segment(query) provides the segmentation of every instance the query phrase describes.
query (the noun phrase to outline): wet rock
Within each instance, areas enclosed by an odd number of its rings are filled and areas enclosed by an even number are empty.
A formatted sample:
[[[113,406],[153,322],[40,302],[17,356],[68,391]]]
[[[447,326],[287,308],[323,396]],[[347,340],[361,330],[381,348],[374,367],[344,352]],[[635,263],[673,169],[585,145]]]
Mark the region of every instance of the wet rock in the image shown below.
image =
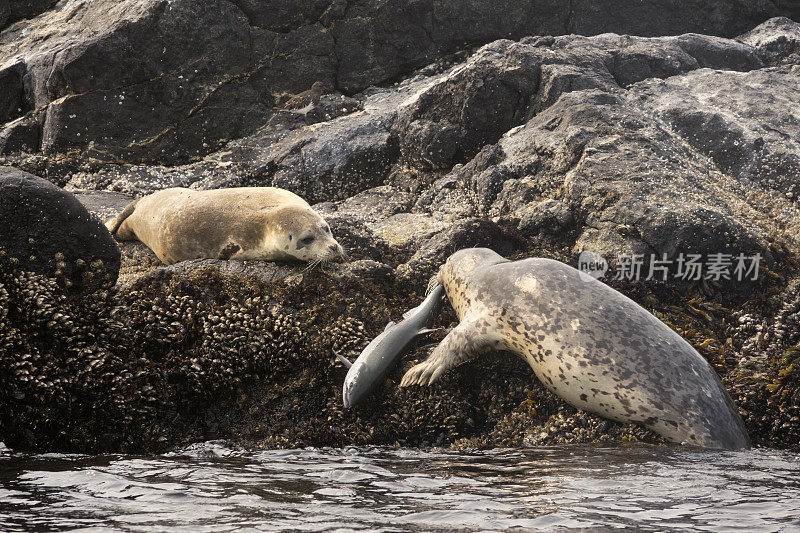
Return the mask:
[[[341,98],[331,97],[322,109],[339,109],[338,113],[330,111],[336,118],[297,128],[297,115],[287,120],[274,120],[251,136],[228,143],[224,150],[211,155],[199,162],[177,167],[168,167],[151,165],[115,166],[101,168],[94,172],[73,173],[69,184],[71,188],[84,189],[102,188],[119,191],[139,197],[167,187],[190,187],[200,189],[243,186],[274,186],[291,190],[311,203],[345,199],[362,191],[384,183],[397,157],[396,139],[389,130],[396,113],[395,102],[409,92],[411,88],[402,88],[385,100],[374,94],[363,103],[369,109],[338,117],[344,112],[352,111],[351,107],[339,108]],[[372,101],[380,101],[380,105],[371,105]]]
[[[547,199],[535,204],[530,204],[521,214],[518,228],[521,234],[527,238],[534,239],[547,235],[552,235],[561,237],[573,227],[575,222],[572,212],[566,204],[552,199]]]
[[[796,448],[800,436],[800,350],[800,285],[796,279],[781,288],[780,292],[757,307],[735,312],[727,333],[742,349],[736,368],[729,374],[728,381],[732,397],[740,407],[740,411],[755,444],[792,448]]]
[[[259,261],[228,261],[216,259],[195,259],[166,266],[147,275],[157,277],[162,275],[162,272],[173,272],[190,275],[194,272],[215,271],[225,276],[233,276],[254,277],[266,282],[273,282],[282,280],[291,275],[293,271],[278,263]]]
[[[113,165],[101,168],[94,172],[76,172],[70,175],[67,187],[74,190],[107,190],[126,195],[132,198],[138,198],[166,188],[175,187],[188,187],[194,182],[204,180],[225,180],[231,171],[205,162],[200,162],[180,167],[166,167],[150,165]]]
[[[324,123],[320,127],[303,129],[299,134],[288,132],[275,135],[253,136],[230,144],[222,161],[239,163],[235,179],[224,183],[225,186],[242,185],[270,185],[288,189],[298,194],[311,203],[344,199],[368,188],[382,184],[396,156],[396,143],[388,130],[388,124],[379,117],[362,113],[355,116]],[[205,188],[206,184],[202,181],[197,183],[198,187]]]
[[[9,167],[0,167],[0,228],[2,253],[13,269],[55,277],[71,291],[88,292],[113,285],[116,281],[120,265],[120,252],[114,240],[98,219],[92,217],[73,195],[40,178]]]
[[[23,78],[26,72],[24,63],[18,62],[13,62],[6,65],[0,66],[0,123],[4,123],[18,117],[30,108],[30,104],[26,101],[23,83]]]

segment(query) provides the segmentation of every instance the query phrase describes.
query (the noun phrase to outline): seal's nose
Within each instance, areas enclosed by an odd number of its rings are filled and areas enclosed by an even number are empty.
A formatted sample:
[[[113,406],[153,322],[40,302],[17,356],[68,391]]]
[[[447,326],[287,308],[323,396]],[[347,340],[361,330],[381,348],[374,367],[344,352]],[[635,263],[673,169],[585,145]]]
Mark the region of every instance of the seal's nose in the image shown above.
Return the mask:
[[[337,243],[333,244],[332,243],[329,247],[330,251],[338,255],[340,258],[345,259],[347,258],[347,255],[344,250],[342,246]]]

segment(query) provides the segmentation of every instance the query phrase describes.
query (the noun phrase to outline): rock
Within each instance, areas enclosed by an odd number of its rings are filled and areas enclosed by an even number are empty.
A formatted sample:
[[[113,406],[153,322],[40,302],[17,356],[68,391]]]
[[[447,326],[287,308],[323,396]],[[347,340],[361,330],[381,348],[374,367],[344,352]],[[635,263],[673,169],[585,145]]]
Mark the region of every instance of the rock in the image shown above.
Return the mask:
[[[384,219],[398,213],[410,211],[416,200],[416,195],[388,185],[367,189],[344,200],[331,204],[319,204],[314,207],[321,212],[334,212],[356,216],[361,215],[372,220]]]
[[[103,221],[109,218],[117,216],[135,198],[125,194],[107,191],[83,190],[71,190],[75,196],[88,211]]]
[[[231,3],[212,0],[202,2],[150,0],[65,3],[37,18],[5,31],[0,38],[0,78],[13,69],[21,75],[14,90],[22,92],[21,76],[25,76],[25,108],[47,108],[42,133],[42,149],[47,153],[83,150],[94,145],[110,160],[174,162],[208,152],[223,140],[253,129],[264,121],[273,99],[260,88],[249,84],[241,77],[252,68],[250,51],[254,40],[245,17]],[[203,33],[193,30],[203,26]]]
[[[40,136],[41,132],[41,123],[34,115],[27,115],[11,121],[0,129],[0,154],[8,154],[16,152],[26,152],[30,153],[39,151],[41,140]]]
[[[0,227],[2,231],[2,252],[15,269],[55,277],[65,283],[74,292],[90,292],[99,288],[111,286],[116,282],[120,266],[120,252],[114,240],[100,221],[92,217],[73,195],[40,178],[9,167],[0,167]]]
[[[6,25],[22,19],[28,19],[40,14],[54,6],[58,0],[7,0],[0,8],[0,29],[3,29]]]
[[[473,158],[483,146],[495,142],[504,134],[555,103],[563,94],[573,91],[592,89],[614,92],[646,79],[669,77],[701,68],[747,71],[763,66],[752,48],[735,41],[691,34],[653,39],[605,34],[591,38],[572,36],[549,39],[525,39],[521,42],[498,41],[482,48],[463,65],[452,69],[444,79],[426,89],[401,116],[396,125],[404,164],[425,169],[449,169],[456,163],[463,163]]]
[[[0,346],[0,400],[0,439],[19,447],[92,451],[158,451],[185,439],[256,439],[258,446],[283,447],[364,444],[510,446],[656,439],[639,428],[614,424],[568,407],[536,382],[525,362],[498,354],[463,365],[430,389],[400,389],[395,384],[410,365],[428,354],[420,347],[392,370],[371,403],[351,412],[341,410],[341,368],[332,351],[353,356],[404,310],[419,303],[429,279],[450,254],[463,247],[488,246],[511,258],[548,257],[571,263],[582,250],[602,252],[614,266],[614,254],[714,254],[761,254],[764,268],[758,280],[604,280],[678,330],[721,373],[758,444],[796,447],[798,378],[800,223],[800,118],[796,101],[795,22],[775,18],[737,39],[692,33],[654,38],[601,32],[628,26],[648,36],[684,28],[734,36],[749,28],[744,21],[794,8],[783,1],[681,2],[571,2],[572,9],[542,2],[379,2],[239,0],[233,3],[139,0],[112,4],[67,2],[30,22],[18,22],[0,35],[0,68],[7,127],[0,129],[0,147],[41,140],[47,154],[5,154],[0,160],[67,184],[98,217],[114,215],[133,198],[167,187],[284,186],[312,201],[350,253],[349,260],[308,269],[304,264],[201,260],[164,267],[142,243],[122,243],[122,265],[116,289],[69,299],[57,277],[8,267],[9,257],[0,257]],[[117,138],[77,143],[65,102],[115,94],[127,91],[115,125]],[[318,79],[350,95],[328,94],[305,116],[272,109]],[[228,19],[208,22],[209,35],[161,36],[213,15],[192,10],[216,9]],[[115,59],[117,41],[143,54],[127,60],[125,72],[102,72],[100,59]],[[130,107],[163,98],[164,106],[145,113]],[[439,326],[453,322],[452,310],[445,305]],[[225,63],[222,58],[233,42],[243,46]],[[83,20],[104,5],[111,16]],[[162,40],[168,45],[165,68],[158,63]],[[398,83],[391,83],[427,61],[435,61]],[[263,105],[243,119],[256,94]],[[197,145],[208,130],[219,142]],[[176,50],[180,46],[206,46],[205,52]],[[576,29],[599,36],[557,35]],[[186,139],[169,136],[191,125]],[[449,53],[486,42],[474,52]],[[168,161],[150,148],[171,150]]]
[[[382,3],[330,1],[297,2],[200,0],[99,0],[91,2],[62,2],[33,19],[10,26],[0,36],[0,106],[0,121],[7,122],[35,109],[44,113],[40,148],[46,153],[67,153],[79,158],[91,151],[104,162],[178,164],[197,159],[223,146],[227,140],[248,136],[271,119],[278,93],[300,92],[319,79],[351,96],[371,85],[392,81],[449,53],[497,39],[547,34],[618,32],[643,35],[662,35],[693,31],[726,36],[741,33],[772,16],[793,14],[797,8],[756,0],[689,1],[620,6],[619,0],[573,2],[568,9],[544,0],[490,2],[467,0],[445,3],[428,0],[390,0]],[[450,157],[454,130],[432,131],[422,120],[412,127],[431,148],[433,163]],[[52,1],[14,1],[3,17],[9,20],[33,15],[52,5]]]
[[[23,78],[25,74],[25,65],[21,62],[17,62],[6,65],[0,64],[0,123],[4,123],[18,117],[31,107],[26,98],[23,83]]]
[[[795,65],[800,64],[800,23],[784,17],[780,17],[769,20],[737,38],[740,41],[754,48],[756,52],[765,64],[774,66],[781,65]]]
[[[614,0],[607,2],[598,2],[591,0],[577,0],[572,6],[572,24],[574,33],[585,34],[594,34],[606,32],[614,32],[650,36],[677,34],[690,32],[727,37],[732,37],[770,17],[781,15],[792,16],[797,14],[797,7],[788,5],[791,1],[781,0],[774,2],[752,2],[745,0],[722,1],[686,0],[663,2],[641,2],[631,3],[624,0]]]
[[[574,254],[588,248],[604,254],[634,253],[676,256],[681,253],[760,253],[767,262],[772,260],[771,243],[777,241],[795,242],[800,152],[795,142],[799,120],[792,100],[798,74],[791,67],[765,68],[752,49],[734,41],[692,35],[651,39],[602,35],[594,38],[568,37],[514,43],[503,41],[484,47],[463,66],[455,68],[444,80],[421,92],[419,99],[402,114],[397,125],[406,164],[412,165],[425,158],[425,142],[410,125],[418,120],[442,123],[445,129],[459,128],[458,147],[467,163],[456,167],[421,196],[417,206],[437,213],[450,212],[460,197],[467,198],[479,216],[515,218],[520,234],[539,239],[541,229],[574,244]],[[570,69],[571,83],[550,83],[555,71],[544,68],[558,61],[566,62],[560,72]],[[506,93],[516,79],[522,80],[512,96]],[[478,81],[498,80],[492,89]],[[520,97],[523,104],[510,103]]]
[[[521,235],[531,239],[535,239],[547,235],[551,235],[561,237],[574,226],[575,220],[569,206],[562,202],[548,198],[536,204],[529,204],[520,214],[520,219],[518,227]]]
[[[681,252],[704,253],[730,252],[757,253],[770,258],[768,239],[783,233],[776,219],[770,220],[756,214],[757,198],[774,198],[782,208],[791,208],[786,198],[767,190],[745,192],[747,185],[714,169],[708,157],[687,149],[687,139],[676,135],[664,124],[652,118],[651,109],[639,103],[648,84],[630,89],[635,94],[625,95],[595,91],[579,91],[566,94],[554,105],[502,139],[490,156],[477,158],[458,171],[477,207],[490,214],[511,213],[523,220],[520,230],[527,233],[532,222],[529,204],[553,200],[569,206],[570,216],[561,209],[555,220],[576,220],[579,233],[574,252],[588,249],[603,254],[635,253],[676,255]],[[709,76],[707,88],[716,90],[723,83],[733,82],[733,74],[701,71],[682,82],[670,80],[701,94],[703,75]],[[673,103],[683,102],[689,95],[681,94],[669,99]],[[773,147],[778,152],[790,147],[785,140]],[[740,103],[731,99],[724,105],[729,110]],[[767,114],[775,110],[770,106],[760,110]],[[483,180],[493,177],[490,187]],[[530,153],[542,154],[534,159]]]
[[[328,215],[323,215],[330,227],[332,233],[345,250],[350,259],[370,259],[378,261],[388,261],[391,254],[391,250],[385,241],[373,231],[363,218],[347,214],[333,213]]]
[[[229,144],[221,162],[235,164],[236,176],[224,182],[214,182],[213,186],[270,185],[291,190],[311,203],[344,199],[366,189],[382,184],[396,158],[396,142],[391,136],[386,118],[360,113],[355,116],[345,117],[324,123],[318,128],[305,128],[296,134],[283,132],[276,135],[254,136]],[[205,181],[198,181],[196,187],[207,188],[212,184]]]
[[[163,272],[172,272],[189,275],[194,272],[213,270],[225,276],[234,276],[255,277],[266,282],[271,282],[283,280],[292,275],[292,271],[277,263],[261,261],[228,261],[216,259],[197,259],[182,262],[162,267],[147,274],[145,276],[161,276]],[[145,279],[144,276],[138,279]]]
[[[575,33],[586,35],[613,32],[645,36],[671,35],[692,32],[729,37],[737,35],[770,17],[784,14],[788,16],[795,8],[786,7],[778,8],[764,2],[743,0],[706,2],[701,0],[674,2],[646,2],[634,4],[619,0],[585,0],[574,2],[566,9],[560,4],[535,0],[491,2],[461,2],[438,3],[424,0],[411,3],[401,0],[395,0],[378,4],[357,3],[345,12],[348,16],[332,25],[332,32],[336,36],[337,54],[343,67],[338,74],[339,86],[349,91],[358,90],[372,83],[394,78],[401,72],[430,61],[443,51],[452,50],[463,43],[480,44],[501,38],[518,39],[530,35],[555,35]]]
[[[794,86],[798,78],[798,69],[785,67],[751,72],[746,75],[732,72],[699,71],[662,81],[647,81],[634,90],[640,102],[644,101],[656,118],[662,120],[690,146],[712,160],[715,168],[745,186],[757,184],[761,190],[775,193],[797,203],[800,193],[800,147],[795,140],[800,134],[800,108],[794,104]]]
[[[387,180],[398,155],[397,140],[390,130],[399,109],[408,106],[417,92],[438,77],[408,80],[392,90],[378,90],[365,97],[360,106],[363,110],[344,116],[337,116],[343,111],[337,106],[344,105],[345,111],[354,107],[347,100],[334,97],[324,97],[323,111],[338,118],[294,129],[297,118],[287,121],[275,120],[251,136],[231,142],[224,149],[196,163],[175,167],[135,165],[103,167],[96,172],[75,173],[70,180],[70,187],[80,189],[106,188],[141,197],[163,188],[179,186],[203,189],[242,186],[274,186],[288,189],[312,203],[346,199],[362,191],[381,185]]]
[[[426,286],[430,278],[453,252],[462,248],[475,247],[485,247],[490,248],[502,255],[507,256],[521,244],[514,236],[508,234],[501,228],[490,221],[482,219],[468,219],[459,221],[446,229],[439,232],[418,244],[417,250],[411,259],[397,268],[398,279],[402,281],[406,286],[421,290]]]

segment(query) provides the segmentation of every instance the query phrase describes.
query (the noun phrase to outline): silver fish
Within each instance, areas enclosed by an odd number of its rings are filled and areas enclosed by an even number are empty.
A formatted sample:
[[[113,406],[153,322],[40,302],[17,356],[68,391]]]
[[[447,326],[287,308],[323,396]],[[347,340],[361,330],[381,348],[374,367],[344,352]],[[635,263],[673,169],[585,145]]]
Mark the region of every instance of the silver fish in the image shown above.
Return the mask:
[[[443,286],[439,283],[428,295],[420,305],[406,312],[401,323],[390,322],[384,331],[369,343],[356,360],[352,363],[339,354],[335,354],[349,369],[343,384],[343,401],[345,409],[354,406],[370,394],[375,387],[381,383],[385,375],[392,365],[413,340],[419,335],[436,330],[426,328],[441,310],[445,292]]]

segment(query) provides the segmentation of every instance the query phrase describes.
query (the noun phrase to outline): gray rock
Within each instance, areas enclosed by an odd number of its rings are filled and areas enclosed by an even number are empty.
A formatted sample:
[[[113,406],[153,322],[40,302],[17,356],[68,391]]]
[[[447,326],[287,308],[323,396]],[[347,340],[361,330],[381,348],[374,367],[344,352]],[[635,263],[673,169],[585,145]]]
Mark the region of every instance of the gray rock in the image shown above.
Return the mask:
[[[120,213],[134,198],[126,194],[107,191],[83,190],[73,190],[72,192],[75,196],[87,210],[101,220],[113,217]]]
[[[613,0],[605,2],[590,0],[577,0],[570,6],[573,12],[571,23],[573,33],[596,34],[606,32],[626,33],[644,36],[657,36],[692,32],[727,37],[732,37],[770,17],[784,15],[789,17],[798,15],[798,9],[790,0],[764,1],[730,0],[726,1],[678,0],[632,2],[625,0]]]
[[[548,198],[536,204],[531,203],[520,212],[519,230],[522,235],[530,239],[535,239],[547,235],[561,236],[575,225],[575,219],[568,205],[562,202]]]
[[[0,154],[9,154],[17,152],[27,152],[29,153],[38,152],[41,142],[41,121],[32,113],[11,121],[0,127]]]
[[[354,110],[353,100],[330,96],[324,98],[321,113],[337,118],[297,128],[297,117],[289,120],[274,120],[251,136],[231,142],[222,150],[196,163],[175,167],[148,165],[116,165],[102,168],[95,172],[80,172],[72,175],[69,186],[76,189],[109,189],[137,196],[142,196],[164,188],[178,186],[205,189],[240,186],[276,186],[291,190],[311,203],[341,200],[386,182],[398,155],[397,140],[390,130],[400,108],[408,106],[419,90],[439,78],[435,76],[409,80],[390,90],[377,90],[366,96],[356,112],[337,117]]]
[[[60,3],[35,18],[9,26],[0,36],[0,121],[5,122],[37,109],[45,114],[40,140],[43,152],[78,155],[93,151],[92,159],[112,163],[187,163],[220,148],[228,140],[248,136],[271,119],[278,93],[303,91],[318,79],[349,94],[398,78],[455,51],[501,38],[518,39],[528,35],[615,32],[656,36],[693,31],[726,36],[739,34],[770,17],[795,13],[797,8],[783,2],[779,8],[767,0],[730,0],[623,3],[618,0],[575,1],[567,7],[549,0],[456,1],[424,0],[390,0],[383,2],[320,0],[281,2],[273,0],[98,0]],[[412,128],[425,138],[434,166],[450,158],[455,131],[446,129],[435,131],[421,121]],[[25,18],[48,8],[53,2],[13,0],[0,19]],[[570,77],[570,73],[559,72],[556,78]]]
[[[7,0],[0,5],[0,29],[4,28],[6,25],[22,19],[28,19],[40,14],[54,6],[58,0]]]
[[[764,66],[752,48],[736,41],[692,34],[660,38],[645,38],[605,34],[595,37],[568,36],[549,39],[525,39],[521,42],[498,41],[482,48],[463,65],[453,68],[443,80],[424,91],[412,106],[402,114],[396,125],[404,163],[424,169],[449,169],[456,163],[463,163],[474,157],[483,146],[497,141],[501,135],[552,105],[566,92],[593,89],[613,92],[649,78],[666,78],[701,68],[747,71]]]
[[[108,160],[173,162],[203,154],[220,145],[220,141],[255,129],[270,112],[273,97],[241,76],[253,69],[251,54],[253,39],[247,20],[235,6],[224,1],[208,0],[202,2],[149,0],[66,2],[27,23],[17,24],[0,35],[0,81],[17,71],[17,79],[0,82],[14,94],[25,93],[24,105],[4,105],[5,121],[14,118],[27,109],[46,108],[41,148],[49,154],[98,147]]]
[[[253,276],[268,282],[278,281],[286,278],[293,274],[293,270],[277,263],[260,261],[228,261],[216,259],[195,259],[162,267],[147,274],[144,276],[159,275],[159,271],[186,273],[199,270],[214,270],[229,276]]]
[[[556,103],[519,128],[509,131],[497,145],[485,148],[477,157],[453,173],[480,213],[488,215],[511,215],[520,219],[520,231],[529,235],[532,227],[569,225],[574,218],[579,231],[575,252],[587,249],[606,254],[627,253],[664,254],[675,257],[680,253],[760,253],[770,261],[770,242],[776,239],[795,240],[798,228],[797,184],[800,177],[799,108],[794,104],[797,75],[790,67],[744,73],[703,69],[661,80],[653,79],[631,85],[627,91],[576,91],[565,94]],[[551,214],[531,212],[531,205],[546,206],[554,200],[559,207]]]
[[[0,225],[2,237],[0,244],[3,255],[3,264],[15,269],[47,275],[63,281],[75,292],[86,292],[115,284],[120,266],[120,252],[114,240],[99,220],[91,216],[73,195],[40,178],[9,167],[0,167]]]
[[[738,37],[740,41],[754,48],[756,52],[765,64],[774,66],[779,65],[793,65],[800,64],[800,23],[784,17],[778,17],[765,22],[752,30]]]
[[[427,286],[428,281],[450,255],[459,249],[473,247],[489,247],[505,257],[520,246],[520,241],[489,220],[481,219],[464,219],[439,232],[418,244],[418,249],[408,262],[401,265],[396,269],[398,279],[404,282],[409,289],[421,290]]]

